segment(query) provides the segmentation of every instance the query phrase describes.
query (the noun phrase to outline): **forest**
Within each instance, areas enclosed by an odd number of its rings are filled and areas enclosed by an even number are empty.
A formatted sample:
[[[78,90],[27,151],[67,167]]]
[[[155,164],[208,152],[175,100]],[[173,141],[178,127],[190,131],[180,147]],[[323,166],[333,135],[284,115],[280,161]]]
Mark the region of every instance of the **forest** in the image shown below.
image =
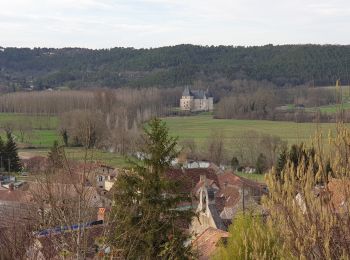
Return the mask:
[[[246,47],[236,46],[210,46],[179,45],[167,47],[145,49],[123,48],[101,49],[97,50],[78,48],[64,48],[60,49],[46,48],[0,48],[0,89],[7,92],[28,88],[33,88],[38,90],[63,87],[74,89],[104,87],[114,88],[125,87],[168,87],[181,86],[199,81],[210,83],[221,79],[228,80],[250,80],[271,82],[279,87],[284,87],[307,84],[308,85],[325,86],[334,84],[336,79],[340,79],[343,83],[348,84],[349,76],[350,45],[285,45],[275,46],[271,45]]]

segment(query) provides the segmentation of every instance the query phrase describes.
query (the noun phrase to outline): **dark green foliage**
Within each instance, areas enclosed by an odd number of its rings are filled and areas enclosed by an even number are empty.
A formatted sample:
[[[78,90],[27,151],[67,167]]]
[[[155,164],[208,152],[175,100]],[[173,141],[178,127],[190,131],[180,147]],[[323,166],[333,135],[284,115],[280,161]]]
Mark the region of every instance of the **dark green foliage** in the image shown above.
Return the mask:
[[[36,89],[44,89],[49,87],[66,86],[79,88],[99,86],[118,87],[127,85],[136,87],[145,86],[175,86],[187,84],[199,79],[213,80],[214,78],[264,80],[270,81],[279,86],[290,85],[297,85],[313,81],[317,85],[331,85],[338,77],[342,81],[348,82],[348,65],[350,61],[350,47],[335,45],[287,45],[277,46],[269,45],[258,47],[207,46],[177,45],[177,46],[148,49],[118,48],[97,50],[74,48],[55,49],[47,48],[6,48],[0,55],[0,83],[9,84],[9,88],[28,87],[32,81]]]
[[[62,129],[61,131],[61,135],[65,146],[67,147],[68,145],[68,133],[66,129]]]
[[[231,166],[232,170],[237,170],[239,167],[239,159],[238,161],[237,157],[233,156],[231,160]]]
[[[257,159],[256,166],[256,173],[261,174],[265,173],[265,172],[268,168],[268,164],[266,156],[264,154],[260,153]]]
[[[64,163],[64,152],[62,147],[60,147],[57,141],[54,141],[54,143],[50,150],[48,154],[48,160],[51,166],[54,168],[58,169],[63,167]]]
[[[294,167],[295,172],[297,171],[297,167],[301,164],[305,165],[305,170],[311,164],[313,168],[313,172],[316,176],[319,168],[319,165],[315,157],[315,149],[312,147],[307,149],[303,143],[299,145],[292,145],[289,151],[287,150],[282,151],[278,158],[276,165],[276,169],[275,173],[278,175],[277,180],[283,181],[282,173],[283,169],[287,166],[288,160]],[[329,160],[325,165],[326,170],[331,176],[333,172]]]
[[[6,170],[5,169],[4,165],[5,155],[4,151],[5,145],[3,140],[0,135],[0,171]]]
[[[112,230],[108,240],[114,250],[114,254],[126,259],[188,259],[191,255],[190,247],[185,247],[184,243],[187,238],[178,224],[185,222],[189,223],[193,215],[192,210],[181,210],[177,207],[182,203],[191,201],[188,194],[182,194],[180,188],[180,183],[170,180],[166,175],[166,170],[169,169],[171,161],[176,157],[177,153],[175,149],[177,139],[169,137],[168,130],[163,122],[158,119],[153,119],[145,130],[145,145],[141,150],[144,156],[144,160],[133,162],[135,171],[120,174],[114,186],[114,205],[110,215]]]
[[[19,172],[22,168],[21,162],[19,158],[17,150],[17,146],[10,131],[6,131],[7,141],[3,149],[4,158],[3,159],[4,166],[5,170],[12,172]]]
[[[277,159],[276,172],[278,174],[278,178],[280,181],[281,177],[281,173],[287,162],[288,158],[287,149],[283,149],[283,150],[280,154]]]

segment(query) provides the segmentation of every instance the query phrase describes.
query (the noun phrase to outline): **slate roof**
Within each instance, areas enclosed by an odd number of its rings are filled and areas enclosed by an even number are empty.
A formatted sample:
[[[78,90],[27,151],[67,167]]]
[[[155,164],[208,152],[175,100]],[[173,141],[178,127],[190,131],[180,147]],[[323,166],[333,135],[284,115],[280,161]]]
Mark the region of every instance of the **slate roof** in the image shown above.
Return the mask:
[[[189,86],[185,86],[185,88],[182,95],[185,96],[193,96],[195,100],[196,99],[202,99],[206,98],[211,97],[211,95],[208,91],[200,90],[190,90],[190,88]]]

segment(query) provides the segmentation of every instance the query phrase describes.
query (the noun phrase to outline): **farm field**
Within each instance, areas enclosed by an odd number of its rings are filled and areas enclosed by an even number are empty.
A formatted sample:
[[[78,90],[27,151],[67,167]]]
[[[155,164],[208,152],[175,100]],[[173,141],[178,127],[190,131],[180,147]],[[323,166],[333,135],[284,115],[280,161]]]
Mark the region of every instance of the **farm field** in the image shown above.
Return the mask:
[[[306,108],[305,110],[309,112],[314,112],[319,110],[320,112],[325,113],[335,113],[339,111],[341,110],[339,109],[349,110],[350,108],[350,103],[344,103],[340,105],[337,104],[333,105],[322,106],[311,108]]]
[[[0,113],[0,122],[1,126],[4,126],[8,124],[16,124],[24,121],[30,124],[33,129],[56,129],[58,125],[58,117],[56,116],[43,116],[31,115],[12,113]]]
[[[46,148],[51,147],[54,141],[60,138],[57,131],[58,123],[58,117],[54,116],[41,116],[21,114],[9,113],[0,113],[0,128],[7,128],[13,129],[13,133],[17,142],[20,143],[20,147],[35,147]],[[21,127],[24,129],[23,140],[21,140],[21,135],[18,129]],[[1,137],[5,138],[5,132],[1,132],[0,135]]]
[[[317,129],[323,132],[323,139],[327,139],[329,130],[334,130],[336,126],[334,123],[322,123],[318,124],[312,123],[301,123],[278,121],[252,120],[213,119],[211,115],[202,115],[198,116],[178,117],[173,117],[163,118],[169,128],[170,132],[173,136],[179,136],[179,140],[192,139],[199,145],[203,145],[214,131],[222,131],[229,146],[233,138],[240,138],[245,132],[253,130],[259,133],[275,135],[280,137],[285,140],[290,144],[305,142],[309,142],[314,135]]]
[[[66,155],[68,159],[73,160],[80,161],[84,161],[86,155],[86,161],[89,162],[94,161],[92,162],[98,161],[111,166],[116,167],[125,167],[129,166],[129,164],[124,156],[99,150],[94,149],[87,152],[82,148],[72,148],[68,147],[70,148],[65,148]],[[47,156],[49,149],[20,149],[19,154],[21,158],[29,158],[35,156]]]
[[[328,135],[328,130],[335,130],[335,123],[329,123],[316,124],[312,123],[299,123],[274,121],[250,120],[213,119],[212,115],[208,114],[199,114],[201,115],[182,117],[169,117],[163,118],[170,130],[171,135],[175,136],[179,136],[179,141],[187,139],[192,139],[198,144],[198,148],[204,149],[203,147],[207,140],[214,131],[222,131],[226,140],[226,149],[231,150],[233,138],[240,138],[245,132],[253,130],[259,133],[269,134],[278,136],[287,141],[289,145],[302,142],[308,142],[318,128],[324,133],[323,138],[326,139]],[[33,129],[29,134],[25,135],[23,144],[19,141],[19,131],[14,131],[18,143],[20,148],[32,147],[37,149],[21,149],[21,152],[30,153],[34,155],[46,155],[55,140],[61,140],[57,130],[58,122],[58,117],[36,116],[17,114],[0,113],[0,126],[3,127],[10,123],[15,123],[24,120],[30,121]],[[107,152],[95,150],[93,156],[94,159],[115,166],[123,166],[127,165],[125,158],[122,156]],[[84,157],[84,152],[82,148],[67,148],[67,156],[75,160],[82,160]]]
[[[11,126],[16,129],[16,124],[23,121],[27,123],[31,126],[31,131],[25,132],[22,143],[20,139],[20,134],[17,129],[13,133],[20,149],[19,150],[19,155],[23,158],[27,158],[38,155],[43,156],[47,156],[49,150],[55,140],[62,140],[57,131],[58,123],[58,117],[52,116],[37,116],[21,114],[4,113],[0,113],[0,128]],[[111,166],[120,167],[128,166],[127,160],[123,156],[99,150],[91,150],[88,154],[88,160],[91,159],[95,161],[100,161]],[[85,154],[85,150],[82,148],[69,148],[64,149],[68,158],[74,160],[84,160]],[[3,139],[6,139],[4,131],[0,133]]]

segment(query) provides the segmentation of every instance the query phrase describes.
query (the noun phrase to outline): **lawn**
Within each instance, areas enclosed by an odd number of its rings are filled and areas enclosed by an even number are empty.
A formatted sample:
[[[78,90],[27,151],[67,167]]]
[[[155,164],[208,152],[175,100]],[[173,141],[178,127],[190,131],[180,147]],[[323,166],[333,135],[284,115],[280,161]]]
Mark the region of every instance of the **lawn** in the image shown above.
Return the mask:
[[[278,121],[254,120],[244,120],[222,119],[214,119],[209,115],[201,115],[199,116],[173,117],[163,118],[169,128],[172,136],[179,136],[179,141],[186,139],[192,139],[199,145],[204,144],[214,131],[222,131],[228,144],[231,143],[232,138],[240,138],[242,134],[248,131],[253,130],[259,133],[269,134],[278,136],[285,140],[290,144],[305,142],[308,142],[318,128],[323,134],[323,138],[327,138],[329,129],[334,130],[336,125],[333,123],[322,123],[318,124],[312,123],[301,123]]]

